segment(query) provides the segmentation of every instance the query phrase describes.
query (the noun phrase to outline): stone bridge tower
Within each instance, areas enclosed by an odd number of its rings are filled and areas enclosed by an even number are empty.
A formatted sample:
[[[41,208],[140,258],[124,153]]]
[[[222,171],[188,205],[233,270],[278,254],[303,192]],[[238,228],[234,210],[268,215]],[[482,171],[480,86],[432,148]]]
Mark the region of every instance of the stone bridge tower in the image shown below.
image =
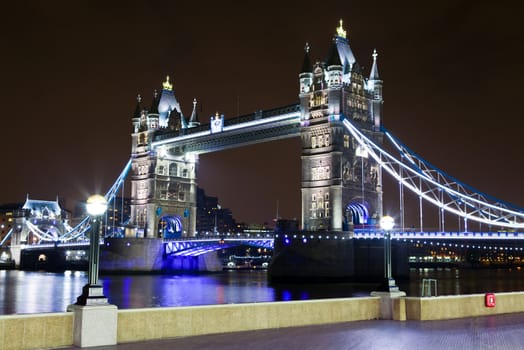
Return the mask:
[[[382,215],[382,186],[381,171],[378,165],[348,132],[342,124],[342,119],[347,118],[356,125],[369,137],[378,142],[383,141],[380,131],[382,108],[382,82],[379,78],[376,59],[378,54],[373,53],[373,64],[370,76],[366,79],[352,52],[341,20],[332,44],[328,58],[325,62],[310,63],[309,47],[306,43],[304,62],[299,76],[300,88],[302,161],[302,228],[306,230],[316,230],[351,231],[353,225],[369,225],[376,224]]]
[[[196,219],[196,200],[197,186],[196,179],[198,160],[197,156],[190,156],[181,150],[174,148],[152,148],[152,142],[155,137],[167,133],[178,133],[183,134],[187,128],[199,126],[195,99],[193,106],[193,111],[188,124],[183,115],[178,102],[175,97],[172,85],[167,77],[160,96],[155,92],[150,109],[143,109],[139,95],[132,123],[132,153],[133,159],[131,181],[131,213],[130,224],[136,226],[136,236],[151,238],[163,236],[173,238],[184,236],[191,236],[195,235]]]

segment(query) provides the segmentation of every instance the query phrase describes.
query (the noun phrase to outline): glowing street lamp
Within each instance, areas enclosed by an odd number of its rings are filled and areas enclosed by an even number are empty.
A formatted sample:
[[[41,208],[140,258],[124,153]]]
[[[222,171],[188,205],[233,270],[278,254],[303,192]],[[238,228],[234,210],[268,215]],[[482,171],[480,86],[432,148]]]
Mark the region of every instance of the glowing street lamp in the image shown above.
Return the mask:
[[[392,276],[391,249],[391,231],[394,226],[394,219],[390,216],[385,216],[380,219],[380,226],[384,233],[384,280],[383,289],[388,292],[398,292],[399,290],[398,286],[396,286],[396,282]]]
[[[99,241],[102,216],[106,212],[108,204],[105,198],[100,195],[92,195],[87,200],[86,205],[86,209],[91,218],[89,258],[88,282],[83,288],[83,292],[77,299],[76,305],[97,305],[108,304],[107,298],[103,294],[103,289],[98,280],[99,268],[99,252],[100,250]]]

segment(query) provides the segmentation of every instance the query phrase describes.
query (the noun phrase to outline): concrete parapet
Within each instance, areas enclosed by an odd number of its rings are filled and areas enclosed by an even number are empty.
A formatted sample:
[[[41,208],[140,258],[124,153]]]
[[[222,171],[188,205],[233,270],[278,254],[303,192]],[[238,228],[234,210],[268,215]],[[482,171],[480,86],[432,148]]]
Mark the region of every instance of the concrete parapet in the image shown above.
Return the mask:
[[[43,314],[25,315],[12,315],[0,316],[0,349],[13,350],[51,348],[70,346],[73,344],[73,313],[62,313]]]
[[[381,297],[376,297],[354,298],[236,304],[182,307],[131,309],[112,310],[116,315],[116,342],[120,343],[167,338],[242,331],[324,324],[376,319],[381,318]],[[406,320],[437,320],[524,312],[524,292],[495,293],[496,303],[495,307],[485,307],[485,294],[417,298],[413,297],[391,297],[392,319],[401,321]],[[13,350],[67,347],[74,345],[74,333],[78,331],[74,326],[78,321],[76,312],[62,313],[0,316],[0,349]]]
[[[491,315],[520,312],[524,312],[524,292],[512,292],[510,293],[495,293],[496,303],[495,307],[486,307],[485,302],[485,294],[460,295],[454,296],[425,297],[419,298],[409,297],[405,298],[406,308],[406,318],[409,320],[438,320]]]
[[[118,318],[118,343],[145,340],[230,332],[276,328],[334,323],[375,319],[379,319],[379,298],[373,297],[361,298],[335,299],[262,303],[218,305],[189,307],[157,308],[120,310]]]

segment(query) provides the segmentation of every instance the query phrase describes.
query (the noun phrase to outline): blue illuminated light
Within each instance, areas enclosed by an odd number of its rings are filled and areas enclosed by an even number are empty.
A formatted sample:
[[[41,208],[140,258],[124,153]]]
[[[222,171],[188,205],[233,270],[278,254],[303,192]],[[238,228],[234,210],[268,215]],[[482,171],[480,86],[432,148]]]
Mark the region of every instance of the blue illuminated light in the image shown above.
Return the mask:
[[[307,239],[305,238],[304,237],[302,241],[304,242],[302,243],[307,243]]]
[[[282,301],[288,301],[292,300],[292,296],[290,291],[286,290],[282,291]]]
[[[284,241],[285,244],[288,245],[290,244],[290,241],[287,237]]]

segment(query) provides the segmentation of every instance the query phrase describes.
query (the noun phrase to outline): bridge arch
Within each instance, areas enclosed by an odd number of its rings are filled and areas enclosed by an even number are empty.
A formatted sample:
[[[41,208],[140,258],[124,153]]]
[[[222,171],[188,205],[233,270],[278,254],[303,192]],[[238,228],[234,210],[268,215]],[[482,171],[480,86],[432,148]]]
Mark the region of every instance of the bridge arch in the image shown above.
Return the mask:
[[[165,215],[160,218],[158,225],[158,231],[163,238],[178,238],[182,236],[183,230],[183,222],[181,217],[177,215]]]
[[[348,203],[346,207],[346,211],[345,214],[348,222],[352,222],[355,225],[368,225],[370,217],[369,213],[370,211],[370,206],[368,202],[360,200],[355,199]]]

